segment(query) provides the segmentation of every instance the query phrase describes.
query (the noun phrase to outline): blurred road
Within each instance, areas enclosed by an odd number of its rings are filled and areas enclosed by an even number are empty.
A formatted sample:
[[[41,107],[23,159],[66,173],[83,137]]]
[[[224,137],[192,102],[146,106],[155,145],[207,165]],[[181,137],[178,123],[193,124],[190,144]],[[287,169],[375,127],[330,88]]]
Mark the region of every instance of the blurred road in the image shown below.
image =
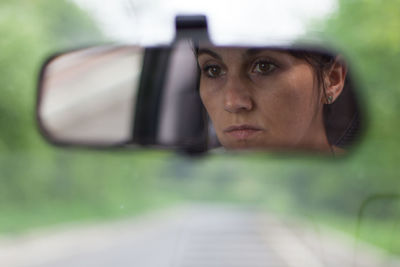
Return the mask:
[[[194,205],[167,211],[159,212],[128,220],[103,224],[72,226],[18,237],[0,239],[0,267],[86,267],[125,266],[156,267],[160,266],[177,267],[223,267],[227,266],[242,267],[262,267],[275,266],[280,267],[305,266],[309,267],[326,266],[400,266],[399,262],[386,256],[380,251],[355,242],[347,237],[319,226],[307,227],[301,223],[290,220],[284,220],[254,209],[232,206]]]

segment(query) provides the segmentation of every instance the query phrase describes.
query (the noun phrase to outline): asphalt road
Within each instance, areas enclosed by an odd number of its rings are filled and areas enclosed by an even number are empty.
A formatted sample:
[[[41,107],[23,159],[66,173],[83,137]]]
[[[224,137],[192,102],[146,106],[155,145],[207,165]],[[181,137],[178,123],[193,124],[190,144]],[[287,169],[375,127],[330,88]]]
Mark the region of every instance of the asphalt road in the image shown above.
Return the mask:
[[[383,266],[400,266],[399,262],[389,257],[377,249],[369,247],[341,234],[317,225],[304,224],[294,220],[284,219],[250,208],[220,205],[192,205],[171,210],[158,212],[127,220],[93,225],[72,225],[45,230],[17,237],[0,238],[0,267],[88,267],[125,266],[156,267],[160,266],[177,267],[223,267],[227,266],[240,267],[260,267],[275,266],[280,267],[305,266],[309,267],[330,266],[352,266],[356,267]]]

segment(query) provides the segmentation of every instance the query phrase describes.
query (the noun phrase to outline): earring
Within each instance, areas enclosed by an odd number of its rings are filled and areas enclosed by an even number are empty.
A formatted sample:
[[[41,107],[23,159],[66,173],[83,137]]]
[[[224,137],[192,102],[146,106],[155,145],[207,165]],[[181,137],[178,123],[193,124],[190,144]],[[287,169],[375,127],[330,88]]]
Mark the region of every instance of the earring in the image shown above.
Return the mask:
[[[332,104],[333,102],[333,97],[334,96],[330,95],[328,96],[327,97],[327,104]]]

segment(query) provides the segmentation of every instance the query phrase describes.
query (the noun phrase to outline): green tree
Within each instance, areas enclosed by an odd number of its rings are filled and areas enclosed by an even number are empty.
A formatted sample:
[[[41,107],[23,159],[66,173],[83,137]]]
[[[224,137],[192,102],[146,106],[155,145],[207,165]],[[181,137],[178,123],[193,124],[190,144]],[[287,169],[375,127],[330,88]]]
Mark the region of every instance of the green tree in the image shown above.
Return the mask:
[[[67,47],[85,45],[98,42],[103,40],[101,33],[90,17],[71,2],[64,0],[60,1],[42,0],[30,1],[24,0],[2,2],[0,9],[0,82],[2,94],[0,101],[0,151],[19,149],[25,149],[37,142],[37,137],[34,119],[34,105],[36,85],[40,64],[49,53]]]

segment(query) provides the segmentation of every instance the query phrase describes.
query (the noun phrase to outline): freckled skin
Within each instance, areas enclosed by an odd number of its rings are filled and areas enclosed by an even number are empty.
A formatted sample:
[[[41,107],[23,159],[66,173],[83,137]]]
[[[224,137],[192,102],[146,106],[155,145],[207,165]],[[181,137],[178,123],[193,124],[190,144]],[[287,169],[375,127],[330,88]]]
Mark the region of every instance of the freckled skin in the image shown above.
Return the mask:
[[[198,58],[199,65],[202,70],[200,81],[200,96],[213,123],[219,140],[223,146],[229,149],[295,148],[317,150],[328,150],[329,146],[323,124],[323,118],[322,113],[323,101],[313,68],[305,60],[297,58],[283,51],[265,50],[249,56],[244,48],[210,48],[219,58],[207,53],[199,53]],[[238,138],[226,132],[227,126],[250,125],[255,126],[258,130],[247,138]],[[214,65],[214,69],[208,67]],[[266,63],[256,63],[261,61]]]

